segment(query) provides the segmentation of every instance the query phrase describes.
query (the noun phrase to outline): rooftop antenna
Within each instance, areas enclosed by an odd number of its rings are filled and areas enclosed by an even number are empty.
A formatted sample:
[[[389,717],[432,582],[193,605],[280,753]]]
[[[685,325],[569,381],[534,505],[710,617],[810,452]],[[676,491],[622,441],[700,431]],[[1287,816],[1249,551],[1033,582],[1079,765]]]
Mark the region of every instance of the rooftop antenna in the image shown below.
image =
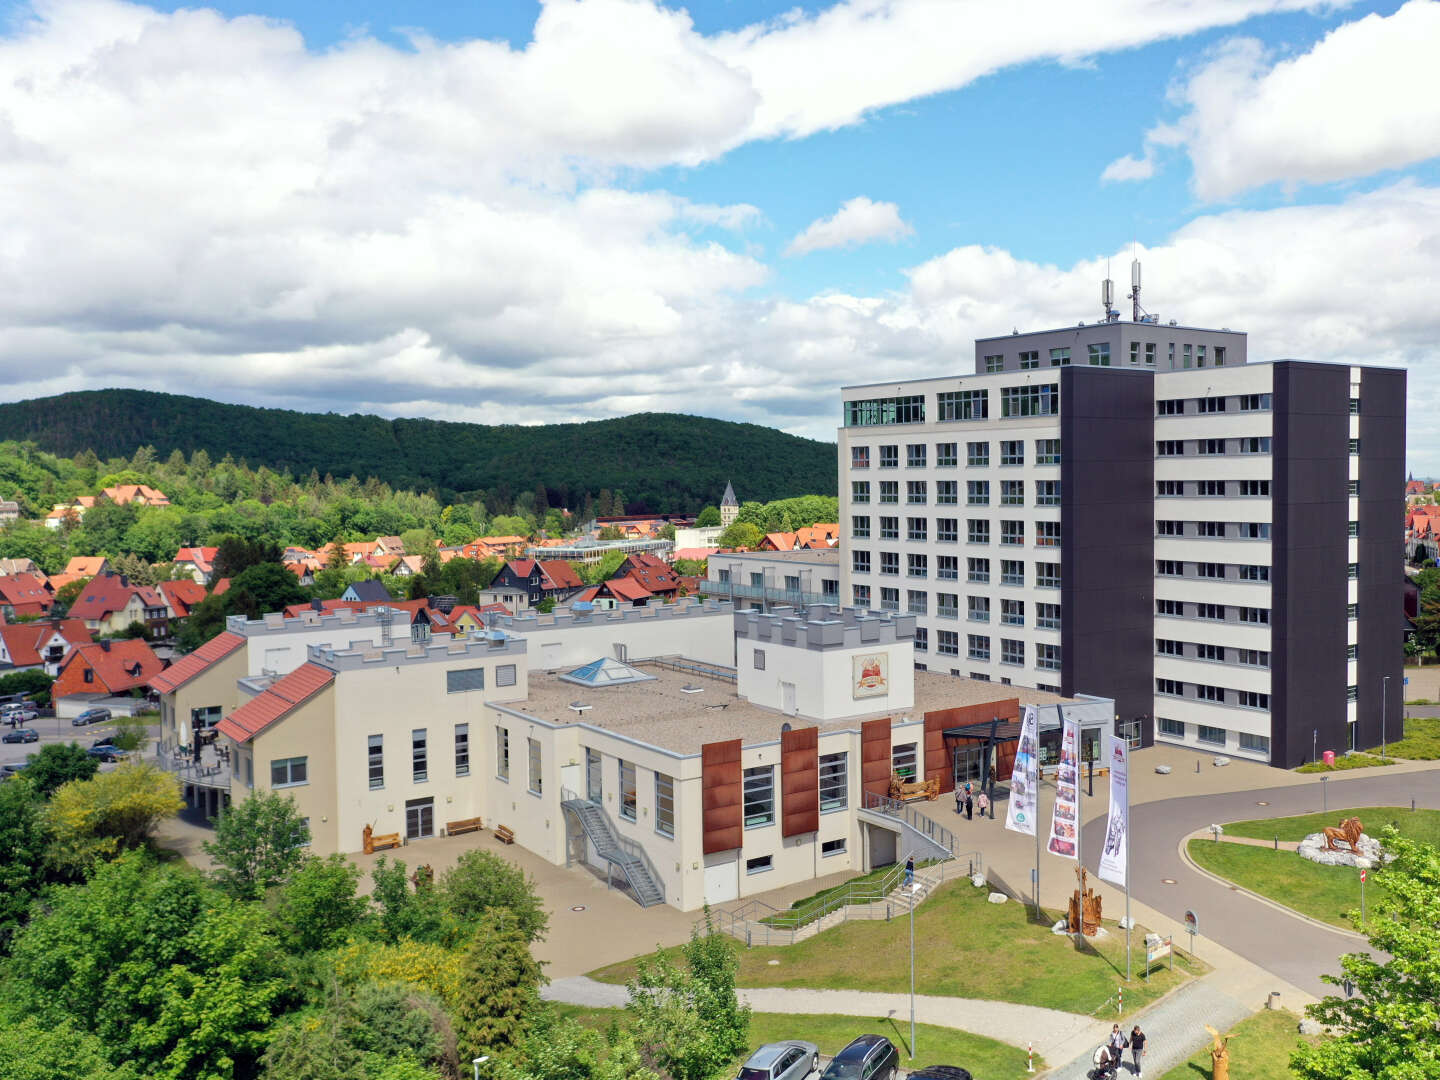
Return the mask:
[[[1107,259],[1107,277],[1103,280],[1101,297],[1107,323],[1116,321],[1120,315],[1113,307],[1114,292],[1113,280],[1109,276],[1109,263]]]

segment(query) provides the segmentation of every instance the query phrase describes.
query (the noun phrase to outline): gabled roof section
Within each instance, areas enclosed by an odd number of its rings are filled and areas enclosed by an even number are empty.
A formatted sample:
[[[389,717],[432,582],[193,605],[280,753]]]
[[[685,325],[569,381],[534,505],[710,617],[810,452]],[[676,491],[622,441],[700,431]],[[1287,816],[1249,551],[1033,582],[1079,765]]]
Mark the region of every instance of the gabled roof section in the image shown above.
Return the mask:
[[[210,640],[191,653],[179,659],[170,667],[152,679],[150,685],[156,690],[163,693],[175,691],[245,644],[245,638],[240,635],[227,631]]]
[[[222,719],[216,726],[221,733],[239,742],[247,742],[312,698],[334,681],[334,672],[313,663],[306,663],[276,682],[266,690]]]
[[[645,673],[626,663],[613,658],[601,658],[557,677],[563,681],[578,685],[596,688],[642,682],[655,681],[655,676]]]
[[[100,685],[106,692],[113,694],[144,686],[161,673],[165,665],[145,641],[140,639],[119,639],[114,641],[80,644],[73,647],[62,663],[61,677],[76,663],[92,668]],[[57,687],[62,679],[57,678]]]
[[[357,599],[366,603],[389,603],[392,599],[384,584],[373,578],[350,583],[346,591],[352,593]]]
[[[570,564],[562,560],[547,560],[538,564],[556,588],[581,588],[584,584]]]
[[[721,506],[738,506],[738,502],[735,495],[731,482],[727,480],[727,484],[721,502]]]

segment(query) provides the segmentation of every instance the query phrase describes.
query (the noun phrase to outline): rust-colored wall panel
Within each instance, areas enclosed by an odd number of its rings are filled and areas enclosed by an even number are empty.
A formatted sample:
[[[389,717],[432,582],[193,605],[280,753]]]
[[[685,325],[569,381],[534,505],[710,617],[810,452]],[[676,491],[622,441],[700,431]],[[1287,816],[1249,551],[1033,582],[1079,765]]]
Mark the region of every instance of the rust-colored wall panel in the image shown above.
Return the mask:
[[[702,825],[704,854],[733,850],[741,847],[743,838],[741,740],[703,744],[702,749]]]
[[[995,718],[1005,721],[1018,721],[1020,704],[1018,698],[927,712],[925,716],[925,779],[940,779],[942,792],[954,791],[952,757],[954,748],[965,745],[984,745],[986,739],[944,738],[943,731],[947,728],[985,722]],[[996,780],[1008,778],[1013,766],[1016,743],[1007,743],[996,748]]]
[[[892,767],[891,719],[887,717],[864,722],[861,729],[861,773],[862,791],[883,796],[888,794]]]
[[[781,733],[782,836],[788,837],[818,830],[818,727],[811,727]]]

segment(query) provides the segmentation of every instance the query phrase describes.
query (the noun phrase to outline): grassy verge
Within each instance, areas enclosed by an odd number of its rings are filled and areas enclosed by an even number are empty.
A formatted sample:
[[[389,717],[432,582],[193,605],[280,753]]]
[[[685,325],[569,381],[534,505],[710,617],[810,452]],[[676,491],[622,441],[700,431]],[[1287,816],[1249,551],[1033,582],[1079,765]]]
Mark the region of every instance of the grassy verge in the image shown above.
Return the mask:
[[[1369,835],[1377,835],[1384,825],[1394,824],[1402,835],[1434,845],[1440,845],[1440,810],[1422,809],[1412,812],[1408,808],[1388,807],[1364,807],[1290,817],[1240,821],[1224,825],[1226,835],[1269,840],[1277,836],[1281,841],[1297,841],[1328,826],[1336,826],[1341,819],[1353,816],[1359,817]]]
[[[1310,917],[1346,929],[1356,929],[1345,915],[1360,908],[1360,884],[1357,870],[1349,867],[1327,867],[1309,861],[1290,851],[1275,851],[1268,848],[1195,839],[1188,844],[1189,856],[1204,869]],[[1381,886],[1374,879],[1366,884],[1367,900],[1374,900]]]
[[[769,1042],[798,1039],[815,1043],[822,1054],[832,1055],[858,1035],[873,1033],[887,1036],[900,1051],[902,1063],[909,1064],[908,1057],[910,1028],[907,1020],[892,1017],[870,1018],[825,1014],[793,1014],[753,1013],[751,1018],[750,1041],[751,1050]],[[919,1024],[916,1029],[917,1053],[913,1065],[930,1064],[958,1065],[987,1080],[1018,1080],[1026,1075],[1024,1051],[989,1038],[938,1026]],[[596,1029],[606,1029],[613,1021],[623,1027],[627,1017],[624,1009],[596,1009],[556,1004],[556,1010]],[[743,1058],[717,1072],[716,1080],[733,1078]],[[1037,1057],[1037,1069],[1042,1065]]]
[[[1037,1005],[1083,1014],[1093,1013],[1115,994],[1125,972],[1125,934],[1111,923],[1107,937],[1079,944],[1049,931],[1057,912],[1049,912],[1043,923],[1034,923],[1032,910],[1014,902],[987,904],[987,890],[975,888],[963,880],[944,885],[915,910],[915,977],[926,995],[968,997]],[[909,987],[909,920],[897,918],[891,921],[850,921],[794,945],[742,948],[737,982],[748,987],[799,987],[904,993]],[[1138,964],[1124,997],[1127,1014],[1144,1007],[1205,966],[1178,953],[1174,972],[1158,966],[1147,985],[1141,979]],[[602,981],[622,984],[635,974],[634,960],[595,970],[590,976]],[[1143,958],[1143,929],[1137,928],[1132,941]]]
[[[1240,1080],[1294,1080],[1288,1065],[1289,1055],[1301,1041],[1315,1041],[1315,1037],[1301,1037],[1297,1032],[1299,1017],[1289,1011],[1259,1012],[1235,1027],[1229,1044],[1231,1075]],[[1213,1080],[1211,1058],[1208,1048],[1192,1056],[1187,1062],[1168,1071],[1158,1080]]]
[[[1377,755],[1358,752],[1347,755],[1337,755],[1333,765],[1328,765],[1322,761],[1308,763],[1294,769],[1298,773],[1326,773],[1392,765],[1397,755],[1391,747],[1389,751],[1390,756],[1383,759]]]
[[[1404,737],[1398,741],[1387,744],[1385,748],[1387,754],[1410,760],[1440,760],[1440,718],[1428,717],[1412,717],[1404,722]],[[1371,753],[1379,753],[1379,747],[1371,748]]]

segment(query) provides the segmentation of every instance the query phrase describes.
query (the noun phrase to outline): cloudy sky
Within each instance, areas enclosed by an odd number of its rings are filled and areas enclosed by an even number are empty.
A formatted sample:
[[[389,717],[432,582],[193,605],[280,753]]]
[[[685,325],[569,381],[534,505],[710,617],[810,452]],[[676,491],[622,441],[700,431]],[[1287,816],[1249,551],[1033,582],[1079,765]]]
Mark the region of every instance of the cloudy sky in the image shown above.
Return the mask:
[[[0,366],[11,400],[81,388],[135,386],[264,405],[528,424],[667,409],[756,422],[833,439],[840,383],[966,370],[974,336],[1095,319],[1107,259],[1124,280],[1133,248],[1145,262],[1147,305],[1166,319],[1249,330],[1251,356],[1398,364],[1411,368],[1411,467],[1440,476],[1440,428],[1425,423],[1440,396],[1440,99],[1430,69],[1440,51],[1440,1],[1375,4],[1281,0],[859,0],[794,7],[760,0],[698,0],[687,7],[644,0],[417,0],[229,0],[207,9],[85,0],[0,4]]]

